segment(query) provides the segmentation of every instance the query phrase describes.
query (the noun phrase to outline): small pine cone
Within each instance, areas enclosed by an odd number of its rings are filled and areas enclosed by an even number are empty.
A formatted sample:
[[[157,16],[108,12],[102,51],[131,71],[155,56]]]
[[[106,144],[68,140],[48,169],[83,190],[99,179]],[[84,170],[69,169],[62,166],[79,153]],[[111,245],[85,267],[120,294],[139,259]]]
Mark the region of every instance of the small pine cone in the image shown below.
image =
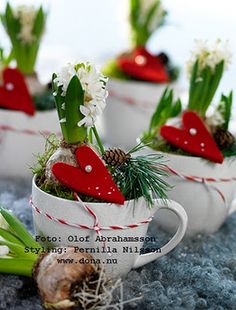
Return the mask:
[[[114,149],[110,149],[106,150],[102,157],[106,164],[111,165],[109,166],[117,167],[121,165],[129,159],[130,159],[131,155],[128,153],[126,153],[122,150],[118,148],[112,148]]]
[[[216,143],[220,149],[227,149],[231,147],[234,143],[235,141],[235,137],[228,131],[222,128],[218,128],[214,134],[214,138]]]

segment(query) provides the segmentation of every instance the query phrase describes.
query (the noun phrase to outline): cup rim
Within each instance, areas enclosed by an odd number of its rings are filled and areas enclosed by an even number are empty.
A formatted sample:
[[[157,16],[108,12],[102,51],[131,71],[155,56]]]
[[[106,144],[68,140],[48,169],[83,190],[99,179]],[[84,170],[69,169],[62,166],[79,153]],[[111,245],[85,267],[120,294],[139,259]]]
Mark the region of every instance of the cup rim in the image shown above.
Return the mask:
[[[137,203],[145,197],[141,196],[136,201],[135,199],[129,200],[125,200],[124,204],[123,205],[117,204],[110,202],[87,202],[81,201],[84,203],[89,206],[97,206],[106,204],[107,205],[117,205],[122,207],[129,204]],[[34,175],[32,181],[33,187],[37,189],[40,193],[51,198],[53,198],[56,200],[58,200],[66,202],[78,203],[78,204],[82,202],[78,201],[74,201],[63,198],[58,197],[45,192],[37,186],[36,181],[37,175]]]

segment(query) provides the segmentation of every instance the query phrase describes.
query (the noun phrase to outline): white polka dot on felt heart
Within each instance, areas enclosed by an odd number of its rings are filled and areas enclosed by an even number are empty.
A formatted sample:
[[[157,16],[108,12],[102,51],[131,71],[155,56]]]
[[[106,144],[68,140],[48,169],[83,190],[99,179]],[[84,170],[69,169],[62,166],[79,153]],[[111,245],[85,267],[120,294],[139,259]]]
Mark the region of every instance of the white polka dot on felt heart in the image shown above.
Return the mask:
[[[197,130],[194,128],[190,128],[189,133],[192,135],[196,135],[197,134]]]
[[[145,57],[140,55],[139,55],[135,57],[135,60],[136,64],[141,65],[145,65],[147,61]]]
[[[14,85],[11,83],[7,83],[6,86],[5,86],[8,91],[12,91],[14,89]]]
[[[89,173],[92,171],[92,166],[91,165],[87,165],[85,168],[85,170],[88,174]]]

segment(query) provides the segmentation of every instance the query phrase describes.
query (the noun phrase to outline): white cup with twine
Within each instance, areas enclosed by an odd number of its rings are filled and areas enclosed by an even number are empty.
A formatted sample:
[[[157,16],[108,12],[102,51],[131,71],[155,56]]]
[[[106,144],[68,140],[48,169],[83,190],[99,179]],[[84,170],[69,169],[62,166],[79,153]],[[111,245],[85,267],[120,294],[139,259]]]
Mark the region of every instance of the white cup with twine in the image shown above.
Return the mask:
[[[234,201],[236,189],[236,160],[231,158],[226,158],[222,164],[218,164],[211,162],[199,157],[188,156],[163,153],[166,159],[166,163],[169,168],[170,175],[167,179],[169,184],[174,187],[167,193],[168,198],[176,201],[183,206],[188,216],[188,226],[186,232],[186,236],[192,236],[201,233],[211,234],[217,231],[225,221],[227,217],[236,211],[236,199]],[[166,230],[171,232],[175,230],[177,226],[176,218],[166,210],[161,210],[155,220]],[[155,152],[152,148],[145,148],[144,154]]]
[[[44,111],[37,111],[34,116],[29,116],[22,112],[6,110],[0,110],[0,161],[5,164],[0,164],[0,177],[17,177],[30,178],[32,175],[30,168],[35,161],[35,157],[38,153],[42,153],[45,147],[46,137],[53,132],[58,133],[59,131],[58,117],[55,108],[54,110]]]
[[[177,203],[173,201],[166,201],[158,199],[153,200],[153,208],[148,208],[143,196],[136,201],[126,201],[124,205],[119,205],[111,203],[84,203],[80,201],[73,201],[59,198],[51,195],[39,189],[35,183],[36,177],[34,177],[33,181],[31,206],[33,210],[34,223],[37,237],[39,235],[39,242],[46,246],[71,246],[75,247],[75,251],[81,251],[90,253],[96,261],[104,266],[106,271],[111,277],[115,277],[125,275],[133,268],[137,268],[155,260],[171,251],[182,239],[185,233],[187,225],[187,215],[183,208]],[[149,224],[153,216],[161,209],[168,209],[178,217],[179,221],[178,230],[169,242],[161,248],[155,249],[150,253],[146,254],[140,254],[146,251],[143,247]],[[129,242],[127,238],[132,238]]]

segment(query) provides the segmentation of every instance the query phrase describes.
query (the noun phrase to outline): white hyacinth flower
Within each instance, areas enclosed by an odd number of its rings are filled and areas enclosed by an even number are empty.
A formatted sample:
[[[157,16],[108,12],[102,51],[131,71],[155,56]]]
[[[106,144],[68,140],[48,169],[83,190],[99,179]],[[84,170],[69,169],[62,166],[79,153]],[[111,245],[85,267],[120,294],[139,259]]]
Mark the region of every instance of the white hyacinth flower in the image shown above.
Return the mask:
[[[219,111],[215,110],[216,111],[211,111],[210,115],[207,117],[206,122],[208,126],[216,127],[220,126],[219,127],[223,125],[224,124],[224,120],[223,116]]]
[[[78,124],[78,126],[92,127],[94,124],[96,119],[103,111],[106,105],[106,100],[108,93],[105,87],[107,82],[107,78],[98,71],[92,64],[88,63],[78,65],[70,63],[60,71],[57,75],[53,82],[57,84],[58,87],[61,87],[62,91],[62,96],[66,96],[66,92],[69,84],[72,78],[76,75],[80,81],[82,87],[84,91],[84,105],[80,107],[80,112],[85,116]],[[63,109],[66,107],[63,105]]]
[[[188,77],[191,76],[192,69],[196,61],[198,60],[199,71],[203,71],[206,67],[210,67],[213,73],[218,63],[219,64],[222,61],[224,61],[224,69],[226,70],[231,62],[232,56],[232,55],[229,49],[229,43],[228,41],[224,42],[222,42],[219,38],[214,44],[212,48],[210,48],[208,43],[207,41],[197,40],[195,41],[196,45],[196,49],[193,51],[190,59],[187,63],[186,69]]]
[[[78,121],[78,126],[80,127],[84,125],[86,127],[92,127],[94,124],[96,120],[96,115],[94,107],[88,107],[81,105],[80,108],[80,112],[85,116],[79,123]]]
[[[30,44],[35,40],[35,36],[33,34],[33,29],[36,16],[36,9],[32,6],[31,6],[22,5],[17,7],[14,11],[14,16],[19,20],[20,26],[20,30],[18,36],[19,39],[26,44]]]

